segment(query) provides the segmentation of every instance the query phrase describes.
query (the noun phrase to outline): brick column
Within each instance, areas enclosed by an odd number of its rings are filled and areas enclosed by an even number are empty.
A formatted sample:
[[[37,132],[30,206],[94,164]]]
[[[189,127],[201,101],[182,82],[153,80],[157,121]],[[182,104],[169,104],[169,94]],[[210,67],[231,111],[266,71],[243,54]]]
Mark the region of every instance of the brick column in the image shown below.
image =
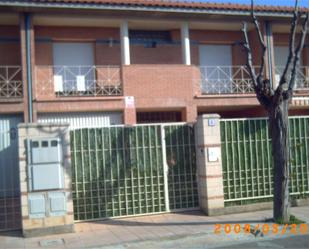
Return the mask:
[[[195,123],[197,118],[197,106],[192,103],[188,103],[188,106],[183,109],[182,112],[182,121],[183,121],[191,123]]]
[[[206,114],[198,117],[197,122],[195,126],[196,146],[197,174],[198,188],[200,208],[208,215],[215,215],[223,213],[224,203],[223,186],[221,154],[220,124],[220,116],[216,114]]]
[[[25,237],[37,236],[57,233],[74,232],[74,226],[73,205],[71,187],[71,170],[70,147],[70,142],[69,125],[25,123],[19,125],[18,131],[19,137],[19,158],[20,186],[21,196],[22,218],[22,230]],[[45,189],[33,191],[29,179],[34,176],[31,172],[30,163],[31,161],[29,148],[27,148],[27,143],[28,139],[33,139],[37,141],[40,139],[46,140],[60,138],[62,160],[61,165],[61,177],[62,187],[55,189]],[[46,168],[41,174],[41,178],[48,179],[48,175],[42,175],[46,172]],[[45,163],[38,167],[47,167]],[[36,178],[39,182],[40,179]]]
[[[124,124],[127,125],[131,125],[136,124],[137,120],[136,119],[136,109],[134,108],[125,108],[124,111]]]

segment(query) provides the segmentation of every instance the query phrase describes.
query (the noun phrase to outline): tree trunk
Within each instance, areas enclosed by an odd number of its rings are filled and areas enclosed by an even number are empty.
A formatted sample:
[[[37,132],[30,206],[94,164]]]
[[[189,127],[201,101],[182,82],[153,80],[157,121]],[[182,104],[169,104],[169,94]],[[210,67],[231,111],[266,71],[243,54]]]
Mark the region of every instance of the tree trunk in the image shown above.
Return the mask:
[[[271,134],[272,140],[272,147],[274,163],[274,209],[273,209],[275,221],[282,221],[285,223],[289,222],[290,217],[289,206],[289,147],[288,124],[288,106],[289,104],[287,100],[284,100],[278,105],[273,106],[269,113],[269,126]]]

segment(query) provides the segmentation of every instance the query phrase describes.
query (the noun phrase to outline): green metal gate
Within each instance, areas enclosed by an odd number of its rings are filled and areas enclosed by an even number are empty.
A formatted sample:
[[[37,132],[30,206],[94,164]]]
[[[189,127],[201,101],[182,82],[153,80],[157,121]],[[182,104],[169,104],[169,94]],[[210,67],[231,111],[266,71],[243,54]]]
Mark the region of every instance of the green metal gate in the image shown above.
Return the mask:
[[[21,228],[21,210],[20,197],[19,174],[18,145],[18,132],[17,125],[23,121],[22,115],[1,115],[0,118],[0,231],[3,231],[19,229]]]
[[[170,125],[164,127],[165,133],[166,160],[168,167],[168,184],[169,204],[170,210],[193,208],[198,207],[198,198],[196,176],[196,159],[195,152],[194,129],[188,125]]]
[[[72,183],[75,220],[89,220],[123,216],[164,212],[168,210],[194,207],[198,205],[197,190],[195,178],[195,158],[193,129],[186,125],[140,125],[132,127],[116,126],[98,128],[71,130]],[[175,158],[175,164],[171,167],[169,159]],[[166,140],[162,139],[166,133]]]
[[[271,200],[273,196],[273,166],[272,157],[271,138],[268,129],[268,120],[264,118],[254,118],[252,119],[222,119],[220,123],[221,129],[222,157],[224,196],[226,206],[233,205],[242,205]],[[294,198],[304,198],[309,196],[309,117],[303,116],[301,117],[289,117],[289,124],[290,165],[290,195]]]

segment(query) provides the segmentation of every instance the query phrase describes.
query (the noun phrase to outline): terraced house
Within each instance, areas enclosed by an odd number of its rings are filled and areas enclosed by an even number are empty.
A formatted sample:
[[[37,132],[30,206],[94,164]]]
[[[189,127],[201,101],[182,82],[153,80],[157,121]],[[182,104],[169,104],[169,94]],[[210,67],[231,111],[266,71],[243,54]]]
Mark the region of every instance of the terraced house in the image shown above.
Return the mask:
[[[0,0],[0,175],[0,179],[11,174],[4,165],[18,166],[17,133],[16,127],[19,123],[37,122],[41,123],[69,122],[70,128],[99,127],[112,125],[169,122],[194,122],[199,114],[216,113],[225,118],[236,117],[256,117],[265,116],[255,97],[246,65],[246,55],[242,48],[242,21],[250,21],[250,6],[243,5],[190,2],[186,1],[134,0],[18,0],[10,1]],[[256,12],[262,26],[264,38],[268,48],[266,73],[274,86],[278,83],[278,76],[282,70],[287,58],[290,23],[293,9],[285,7],[256,6]],[[297,81],[296,92],[290,110],[290,115],[309,115],[309,41],[308,39],[302,55],[301,65],[297,73]],[[253,26],[249,26],[249,36],[254,56],[254,64],[259,65],[260,48]],[[19,190],[11,189],[12,193]]]

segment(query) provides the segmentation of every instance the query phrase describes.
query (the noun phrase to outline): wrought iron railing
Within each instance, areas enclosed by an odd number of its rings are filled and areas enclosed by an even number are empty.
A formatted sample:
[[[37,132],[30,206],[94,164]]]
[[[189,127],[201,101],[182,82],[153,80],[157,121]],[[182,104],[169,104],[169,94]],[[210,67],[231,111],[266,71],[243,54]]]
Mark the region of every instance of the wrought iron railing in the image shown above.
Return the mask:
[[[200,69],[200,80],[199,78],[200,84],[201,94],[242,94],[253,93],[254,91],[251,78],[248,70],[246,66],[201,66]],[[257,68],[255,66],[255,71]]]
[[[35,71],[36,92],[38,98],[43,97],[55,97],[78,96],[115,96],[122,95],[122,87],[120,70],[120,66],[36,66]]]
[[[297,68],[296,75],[295,89],[298,90],[309,90],[309,67],[307,66],[301,66]],[[275,79],[276,83],[279,83],[280,79],[285,67],[283,66],[277,66],[275,69]],[[291,75],[289,72],[287,75],[289,80]]]
[[[23,97],[22,73],[21,67],[22,66],[0,66],[0,99],[21,98]]]

